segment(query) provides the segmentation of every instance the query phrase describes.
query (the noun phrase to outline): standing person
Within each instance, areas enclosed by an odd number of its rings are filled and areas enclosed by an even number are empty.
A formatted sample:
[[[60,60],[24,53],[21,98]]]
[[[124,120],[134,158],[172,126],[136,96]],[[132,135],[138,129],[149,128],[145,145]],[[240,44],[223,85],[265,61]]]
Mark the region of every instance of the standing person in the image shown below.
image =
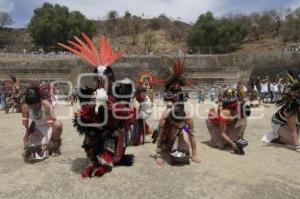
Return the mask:
[[[278,94],[278,99],[281,99],[281,97],[284,91],[285,86],[284,82],[282,78],[279,78],[278,85],[278,91],[279,89]]]
[[[77,103],[78,95],[77,88],[74,88],[72,92],[72,94],[71,98],[72,96],[71,100],[71,104],[73,107],[73,103]]]
[[[260,76],[258,76],[255,81],[254,83],[256,87],[258,93],[260,94],[261,92],[261,80]]]
[[[242,80],[241,81],[237,83],[237,89],[239,93],[240,96],[239,97],[244,100],[247,100],[248,94],[247,96],[248,89],[245,84],[245,82],[246,81]]]
[[[209,94],[211,102],[214,102],[215,98],[215,95],[214,90],[216,89],[212,88],[211,89],[209,92]]]
[[[154,95],[152,85],[151,85],[149,77],[147,78],[145,78],[142,86],[145,88],[146,88],[147,92],[147,95],[153,104]]]
[[[4,110],[5,106],[5,96],[3,95],[5,95],[4,91],[5,93],[5,84],[1,82],[0,83],[0,110]]]
[[[202,90],[200,90],[198,96],[198,103],[204,103],[205,101],[205,97]]]
[[[262,102],[265,102],[268,97],[269,93],[269,91],[268,87],[269,89],[268,80],[266,79],[262,80],[261,79],[260,85],[261,89],[261,93],[259,94],[261,94],[261,98]]]
[[[259,105],[259,96],[257,87],[255,82],[255,78],[253,78],[249,81],[248,86],[248,94],[250,102],[250,106],[253,107],[258,107]]]
[[[272,131],[264,136],[262,139],[262,141],[269,143],[271,142],[276,143],[288,145],[294,148],[296,152],[300,152],[300,135],[299,131],[300,127],[300,81],[299,77],[295,75],[293,71],[289,71],[288,74],[289,79],[289,83],[286,88],[281,99],[276,102],[276,105],[280,107],[278,111],[274,114],[271,120],[272,127]]]
[[[150,72],[149,71],[145,71],[140,74],[139,75],[137,81],[137,85],[140,86],[141,86],[147,89],[147,95],[150,99],[153,104],[154,100],[154,92],[153,88],[156,86],[161,85],[161,80],[157,80],[154,75]]]
[[[274,81],[273,80],[270,86],[271,96],[272,96],[271,101],[273,103],[277,101],[278,99],[279,92],[278,83]]]
[[[150,126],[147,122],[146,120],[150,117],[153,111],[152,104],[150,99],[147,95],[147,88],[143,87],[138,87],[135,92],[135,96],[133,100],[133,104],[134,104],[137,110],[137,117],[133,125],[132,126],[133,128],[131,132],[131,141],[133,145],[137,146],[141,144],[145,144],[146,140],[146,135],[147,135],[151,134],[150,130]]]
[[[132,96],[133,89],[132,84],[127,85],[126,81],[117,83],[113,69],[111,65],[126,52],[122,51],[115,53],[108,39],[103,36],[100,37],[100,45],[98,49],[88,36],[82,32],[83,40],[76,38],[77,43],[73,42],[69,42],[71,46],[60,44],[59,45],[75,54],[85,61],[89,62],[94,70],[95,76],[94,80],[95,88],[86,87],[81,89],[81,93],[86,96],[79,96],[80,105],[80,109],[75,115],[73,122],[79,134],[84,136],[82,148],[84,148],[88,160],[88,164],[81,174],[83,178],[97,176],[102,176],[106,173],[111,171],[115,165],[133,166],[135,156],[126,154],[126,131],[134,121],[136,112],[134,108],[129,102]]]
[[[23,156],[25,160],[44,159],[48,157],[49,153],[53,153],[60,154],[61,139],[62,131],[63,126],[61,121],[57,120],[57,119],[54,113],[53,107],[49,101],[43,100],[40,91],[40,87],[34,86],[27,89],[25,96],[25,102],[22,106],[22,118],[24,150],[25,149]],[[30,119],[31,123],[29,124]]]

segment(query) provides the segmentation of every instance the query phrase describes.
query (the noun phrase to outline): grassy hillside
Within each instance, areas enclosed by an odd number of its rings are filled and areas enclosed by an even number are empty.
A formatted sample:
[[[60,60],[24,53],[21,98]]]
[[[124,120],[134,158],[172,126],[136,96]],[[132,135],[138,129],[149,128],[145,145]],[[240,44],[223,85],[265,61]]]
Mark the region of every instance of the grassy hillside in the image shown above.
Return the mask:
[[[158,17],[150,19],[143,19],[140,17],[134,16],[118,18],[109,20],[97,21],[95,22],[97,27],[97,35],[92,39],[98,43],[100,34],[104,34],[110,38],[113,45],[114,46],[119,49],[125,49],[128,54],[146,54],[151,53],[158,54],[175,52],[181,49],[187,49],[186,37],[191,29],[191,25],[185,23],[177,20],[172,20],[163,15]],[[33,46],[29,32],[25,29],[2,29],[0,32],[0,51],[9,46],[8,51],[23,52],[23,49],[32,49]],[[284,43],[279,36],[275,37],[265,35],[260,37],[257,41],[246,39],[241,47],[237,52],[271,51],[282,51],[286,47],[294,45],[300,46],[298,43]]]

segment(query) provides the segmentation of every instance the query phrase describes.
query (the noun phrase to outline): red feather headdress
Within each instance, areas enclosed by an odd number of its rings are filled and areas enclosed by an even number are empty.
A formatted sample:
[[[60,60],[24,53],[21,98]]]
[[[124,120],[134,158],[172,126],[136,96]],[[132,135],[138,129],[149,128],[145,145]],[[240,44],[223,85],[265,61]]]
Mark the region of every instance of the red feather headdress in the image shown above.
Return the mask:
[[[172,86],[171,85],[176,82],[180,84],[180,86],[185,86],[186,84],[186,80],[184,76],[183,75],[185,68],[185,62],[186,56],[183,60],[179,58],[178,54],[175,59],[172,60],[172,68],[170,68],[170,73],[171,73],[165,80],[166,87]]]
[[[68,43],[72,46],[68,46],[64,44],[59,43],[57,44],[64,48],[73,53],[82,59],[86,61],[96,68],[99,67],[104,67],[109,66],[112,64],[119,58],[124,54],[124,50],[114,54],[112,48],[108,39],[103,36],[100,37],[100,45],[98,50],[95,45],[91,40],[86,34],[82,33],[83,39],[84,37],[85,42],[82,41],[82,40],[75,36],[74,37],[77,42],[74,42],[69,40]]]

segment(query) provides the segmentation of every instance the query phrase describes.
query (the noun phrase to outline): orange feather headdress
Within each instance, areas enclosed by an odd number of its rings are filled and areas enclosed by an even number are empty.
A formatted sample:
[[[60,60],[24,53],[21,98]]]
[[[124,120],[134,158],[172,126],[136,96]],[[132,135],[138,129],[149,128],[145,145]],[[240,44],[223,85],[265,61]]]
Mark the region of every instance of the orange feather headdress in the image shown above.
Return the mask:
[[[148,79],[149,83],[150,83],[151,87],[154,86],[160,86],[164,84],[164,81],[162,80],[157,79],[150,71],[144,71],[138,75],[136,82],[136,84],[141,86],[144,83],[145,79]]]
[[[100,37],[100,45],[98,50],[95,45],[91,40],[86,34],[82,33],[83,39],[84,38],[85,42],[84,42],[80,39],[78,37],[74,36],[75,42],[69,40],[68,43],[72,45],[70,46],[59,43],[57,44],[69,51],[73,53],[82,59],[86,61],[96,68],[99,69],[99,67],[103,67],[105,68],[113,63],[124,54],[124,50],[114,54],[112,48],[108,39],[103,36]]]

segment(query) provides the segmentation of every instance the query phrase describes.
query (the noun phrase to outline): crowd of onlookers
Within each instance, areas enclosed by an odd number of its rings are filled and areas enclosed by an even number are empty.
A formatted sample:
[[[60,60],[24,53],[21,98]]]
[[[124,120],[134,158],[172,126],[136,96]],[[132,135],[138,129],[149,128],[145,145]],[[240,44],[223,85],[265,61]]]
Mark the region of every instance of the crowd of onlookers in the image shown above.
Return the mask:
[[[12,112],[20,112],[20,105],[22,102],[22,98],[21,91],[17,92],[12,92],[12,91],[7,89],[4,83],[0,82],[0,110],[4,110],[7,113],[11,111]]]
[[[204,90],[203,88],[199,90],[198,100],[200,103],[205,101],[207,99],[211,101],[215,101],[218,97],[219,94],[224,87],[238,88],[243,90],[246,94],[246,98],[249,97],[249,93],[253,93],[253,92],[257,93],[257,100],[267,103],[273,103],[280,99],[285,87],[286,81],[278,77],[274,78],[270,78],[267,76],[263,78],[259,77],[252,77],[247,83],[245,80],[241,81],[236,84],[230,83],[226,83],[222,84],[218,83],[211,84],[210,86],[206,85]],[[20,102],[18,100],[18,96],[14,96],[15,94],[11,91],[7,90],[4,83],[0,82],[0,110],[4,110],[9,113],[10,109],[13,112],[17,112],[17,106]],[[77,88],[74,88],[72,93],[64,100],[72,105],[78,101],[78,93]],[[52,99],[53,103],[58,100]]]
[[[229,82],[219,83],[215,83],[208,86],[207,85],[203,88],[199,90],[198,100],[200,103],[207,99],[210,101],[214,101],[217,99],[220,92],[225,89],[228,88],[240,89],[245,95],[244,97],[249,99],[250,102],[254,92],[256,96],[255,98],[259,101],[267,103],[273,103],[280,99],[285,87],[286,83],[283,79],[278,77],[274,78],[269,78],[269,75],[263,78],[259,77],[252,77],[249,81],[243,80],[239,82],[235,83]]]
[[[269,76],[267,76],[264,78],[262,78],[258,76],[259,77],[253,77],[249,82],[253,89],[259,94],[260,100],[264,102],[273,103],[280,99],[285,87],[286,83],[283,79],[278,77],[278,76],[275,78],[269,78]]]
[[[294,45],[292,46],[291,46],[284,48],[284,52],[299,52],[300,50],[300,45],[296,46],[298,45]]]

